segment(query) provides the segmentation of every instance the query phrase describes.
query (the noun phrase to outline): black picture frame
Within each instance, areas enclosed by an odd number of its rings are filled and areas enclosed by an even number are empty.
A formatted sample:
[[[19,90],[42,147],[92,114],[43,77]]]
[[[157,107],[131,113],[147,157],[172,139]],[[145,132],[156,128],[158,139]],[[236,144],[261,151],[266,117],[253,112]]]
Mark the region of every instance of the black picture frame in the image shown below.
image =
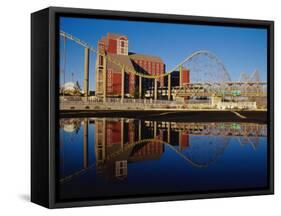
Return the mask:
[[[116,204],[165,201],[178,200],[243,196],[274,194],[274,21],[207,17],[163,14],[118,11],[51,7],[36,12],[31,15],[31,201],[48,208],[56,208]],[[58,68],[57,53],[58,55],[58,17],[63,15],[77,17],[97,17],[109,19],[134,20],[163,22],[168,23],[188,23],[210,25],[247,27],[266,28],[268,33],[267,52],[268,99],[268,180],[269,184],[267,188],[260,190],[226,191],[222,191],[191,194],[177,194],[158,196],[130,197],[126,198],[95,200],[84,200],[65,202],[57,202],[56,197],[56,183],[55,179],[56,173],[56,162],[57,158],[56,149],[56,144],[58,140],[58,79],[56,72]]]

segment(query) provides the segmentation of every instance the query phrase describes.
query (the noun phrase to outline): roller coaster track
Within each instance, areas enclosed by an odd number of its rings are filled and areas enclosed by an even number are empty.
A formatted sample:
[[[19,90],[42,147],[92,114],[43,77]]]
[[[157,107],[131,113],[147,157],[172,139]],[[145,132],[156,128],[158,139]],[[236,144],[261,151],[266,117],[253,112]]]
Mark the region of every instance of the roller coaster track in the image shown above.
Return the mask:
[[[226,145],[223,149],[223,151],[218,153],[214,159],[205,164],[200,164],[193,161],[177,149],[177,148],[170,144],[164,141],[157,139],[153,139],[149,138],[151,139],[146,139],[137,141],[133,143],[128,143],[124,145],[124,148],[117,151],[107,156],[105,160],[112,160],[123,152],[129,150],[129,149],[141,144],[151,142],[158,142],[163,144],[171,149],[178,155],[187,162],[193,166],[199,168],[205,168],[209,166],[209,164],[214,162],[215,160],[216,162],[217,157],[222,154],[226,147]],[[95,167],[96,165],[96,163],[95,163],[90,166],[86,168],[84,168],[74,173],[64,177],[59,180],[60,183],[63,183],[68,181],[72,179],[73,177],[78,176]]]
[[[169,71],[163,74],[155,75],[150,75],[137,72],[135,69],[127,65],[121,63],[117,60],[109,56],[106,56],[106,59],[111,62],[117,65],[121,68],[124,68],[126,73],[131,73],[135,75],[143,78],[152,79],[156,79],[167,76],[173,73],[174,72],[184,64],[192,59],[196,56],[203,54],[205,54],[209,56],[213,59],[220,65],[221,65],[224,71],[227,75],[226,81],[230,81],[230,78],[228,73],[225,67],[222,62],[218,58],[218,57],[209,51],[205,50],[199,50],[194,52],[182,61]],[[92,46],[88,43],[74,36],[63,31],[60,31],[60,36],[61,36],[75,42],[80,45],[88,49],[97,54],[105,55],[103,53],[99,53],[97,49]]]

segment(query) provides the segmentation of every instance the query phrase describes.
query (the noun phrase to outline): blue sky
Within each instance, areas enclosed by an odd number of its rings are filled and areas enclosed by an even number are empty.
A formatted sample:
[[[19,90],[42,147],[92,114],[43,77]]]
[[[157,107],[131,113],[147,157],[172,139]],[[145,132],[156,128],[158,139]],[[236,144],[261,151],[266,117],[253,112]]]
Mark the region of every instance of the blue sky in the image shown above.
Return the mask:
[[[224,64],[229,73],[233,81],[238,80],[241,72],[251,73],[257,69],[260,73],[261,80],[266,81],[267,67],[267,33],[266,29],[231,27],[198,25],[176,24],[146,22],[110,20],[87,18],[76,18],[62,17],[60,20],[60,29],[77,37],[87,42],[96,47],[98,39],[109,32],[126,35],[129,39],[129,51],[139,53],[160,56],[166,65],[166,69],[169,70],[193,52],[199,50],[208,50],[215,54]],[[67,48],[66,81],[77,80],[83,86],[83,57],[84,53],[83,49],[72,42],[67,42]],[[95,83],[94,79],[95,75],[95,55],[92,53],[90,61],[90,89],[95,89]]]

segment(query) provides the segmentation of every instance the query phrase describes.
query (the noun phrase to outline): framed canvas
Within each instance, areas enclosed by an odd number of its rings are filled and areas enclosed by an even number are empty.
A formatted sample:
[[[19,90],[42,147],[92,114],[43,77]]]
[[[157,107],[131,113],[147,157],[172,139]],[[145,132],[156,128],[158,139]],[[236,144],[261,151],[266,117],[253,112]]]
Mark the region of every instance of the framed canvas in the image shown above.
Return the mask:
[[[274,26],[273,21],[218,18],[130,12],[51,7],[31,14],[31,117],[31,173],[31,201],[49,208],[194,199],[273,194],[273,112]]]

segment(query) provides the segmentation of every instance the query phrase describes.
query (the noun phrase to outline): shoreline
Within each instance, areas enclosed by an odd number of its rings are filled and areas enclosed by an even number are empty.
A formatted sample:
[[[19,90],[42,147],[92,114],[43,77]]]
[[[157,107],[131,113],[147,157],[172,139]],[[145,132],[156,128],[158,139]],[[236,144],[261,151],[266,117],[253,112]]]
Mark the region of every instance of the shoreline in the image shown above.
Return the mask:
[[[77,110],[73,111],[69,110],[70,111],[64,111],[59,114],[59,118],[78,118],[82,117],[119,118],[132,118],[142,120],[160,121],[183,122],[244,122],[267,123],[267,111],[216,111],[212,110],[208,111],[182,111],[184,110],[176,111],[162,111],[150,110],[152,111],[144,110],[135,111],[129,110],[99,110],[93,111]]]

